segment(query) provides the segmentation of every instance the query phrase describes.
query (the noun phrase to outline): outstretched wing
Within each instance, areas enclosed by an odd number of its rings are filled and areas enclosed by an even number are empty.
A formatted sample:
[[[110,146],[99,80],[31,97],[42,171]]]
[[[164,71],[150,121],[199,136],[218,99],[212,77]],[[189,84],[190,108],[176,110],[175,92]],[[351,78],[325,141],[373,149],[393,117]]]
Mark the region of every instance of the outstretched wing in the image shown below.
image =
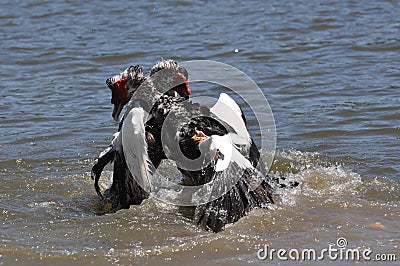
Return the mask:
[[[249,144],[251,139],[246,127],[242,112],[240,108],[237,104],[229,95],[225,93],[221,93],[217,102],[210,110],[214,114],[220,119],[224,122],[229,125],[235,130],[237,134]]]
[[[236,134],[230,134],[233,142],[238,149],[245,157],[249,159],[253,166],[256,167],[264,175],[268,174],[261,159],[259,151],[249,133],[247,130],[244,115],[241,109],[238,105],[229,95],[225,93],[221,93],[219,98],[217,102],[210,110],[211,112],[228,125],[232,127],[236,132]]]
[[[152,169],[147,150],[147,143],[145,137],[145,132],[144,121],[147,116],[143,108],[137,107],[131,109],[125,119],[121,129],[122,141],[122,147],[128,169],[134,178],[145,191],[151,191],[151,181]]]

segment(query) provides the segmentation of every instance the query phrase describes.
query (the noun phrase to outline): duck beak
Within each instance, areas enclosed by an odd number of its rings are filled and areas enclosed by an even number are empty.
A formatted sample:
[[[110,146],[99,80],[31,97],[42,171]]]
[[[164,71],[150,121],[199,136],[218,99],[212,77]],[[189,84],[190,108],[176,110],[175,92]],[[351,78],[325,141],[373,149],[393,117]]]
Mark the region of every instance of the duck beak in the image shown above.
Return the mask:
[[[205,140],[209,139],[210,137],[206,135],[201,131],[197,130],[197,127],[194,132],[195,132],[194,136],[192,138],[196,144],[198,144],[204,141]]]
[[[113,119],[118,122],[118,119],[123,107],[123,105],[121,101],[118,101],[114,103],[114,106],[112,114]]]

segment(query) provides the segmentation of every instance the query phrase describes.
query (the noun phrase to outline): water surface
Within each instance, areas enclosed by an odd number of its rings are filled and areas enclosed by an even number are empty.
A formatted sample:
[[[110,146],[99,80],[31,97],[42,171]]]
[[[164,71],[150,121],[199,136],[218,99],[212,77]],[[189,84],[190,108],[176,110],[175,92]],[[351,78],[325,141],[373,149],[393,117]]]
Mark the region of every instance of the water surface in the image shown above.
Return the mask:
[[[350,248],[370,248],[376,253],[394,253],[399,260],[400,224],[400,163],[400,69],[398,61],[400,37],[399,3],[395,1],[364,2],[360,1],[281,1],[257,2],[167,1],[160,3],[153,1],[64,2],[4,1],[0,5],[0,79],[1,83],[0,112],[2,137],[0,141],[0,264],[51,264],[64,265],[93,263],[97,265],[145,263],[152,265],[166,264],[205,265],[264,265],[268,262],[257,259],[257,251],[266,244],[273,248],[314,248],[320,250],[335,242],[338,237],[346,237]],[[302,181],[300,187],[291,191],[277,191],[277,204],[270,210],[256,210],[223,232],[215,234],[200,229],[178,213],[176,208],[151,199],[139,206],[101,217],[96,214],[97,199],[90,176],[90,169],[97,155],[108,143],[117,126],[111,119],[110,95],[104,80],[132,64],[142,64],[147,70],[162,57],[180,61],[200,59],[214,60],[237,67],[256,81],[268,99],[274,114],[277,131],[277,153],[270,173]],[[218,97],[218,87],[200,86],[192,89],[195,95]],[[251,134],[257,136],[256,122],[249,120]],[[333,261],[332,264],[342,265],[351,262]],[[107,168],[106,175],[111,176],[111,168]]]

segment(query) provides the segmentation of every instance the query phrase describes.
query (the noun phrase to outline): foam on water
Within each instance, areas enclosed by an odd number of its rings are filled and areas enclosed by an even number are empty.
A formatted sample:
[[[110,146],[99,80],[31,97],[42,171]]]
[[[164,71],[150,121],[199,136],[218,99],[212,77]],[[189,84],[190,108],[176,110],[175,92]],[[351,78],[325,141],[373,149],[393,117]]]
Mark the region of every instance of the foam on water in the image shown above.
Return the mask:
[[[352,169],[355,167],[338,162],[335,162],[333,159],[318,153],[308,152],[303,152],[295,150],[278,152],[274,164],[271,169],[271,175],[279,176],[288,181],[297,181],[301,183],[300,186],[294,189],[280,189],[277,193],[281,200],[282,205],[302,205],[302,199],[317,199],[320,201],[335,201],[339,202],[347,200],[349,201],[366,200],[370,203],[379,202],[391,202],[398,205],[400,197],[400,187],[398,183],[385,177],[363,177]]]
[[[336,237],[343,235],[356,245],[373,247],[378,245],[391,251],[396,248],[396,237],[392,237],[383,245],[383,239],[397,231],[396,220],[399,215],[399,187],[396,183],[385,178],[377,177],[372,179],[363,177],[348,166],[339,163],[326,156],[315,153],[292,150],[278,152],[273,168],[278,171],[269,174],[278,175],[288,181],[297,181],[301,184],[293,189],[281,188],[276,191],[277,202],[268,209],[256,209],[233,225],[228,225],[224,232],[217,235],[204,231],[194,225],[191,220],[182,215],[176,207],[149,198],[142,206],[133,206],[128,210],[117,213],[121,218],[136,217],[129,221],[130,230],[152,235],[156,233],[163,244],[152,246],[151,242],[136,234],[134,242],[137,247],[134,252],[129,248],[117,251],[106,256],[120,259],[143,258],[154,260],[159,257],[182,261],[181,255],[185,253],[200,257],[210,244],[219,251],[214,254],[218,259],[220,254],[228,254],[233,251],[227,247],[247,253],[266,242],[279,248],[289,244],[293,247],[300,247],[306,243],[311,247],[319,247],[325,243],[334,242]],[[239,258],[247,257],[243,253],[237,252]],[[157,217],[156,223],[152,222],[153,216]],[[374,213],[374,217],[370,217],[370,213]],[[291,165],[286,168],[281,165]]]

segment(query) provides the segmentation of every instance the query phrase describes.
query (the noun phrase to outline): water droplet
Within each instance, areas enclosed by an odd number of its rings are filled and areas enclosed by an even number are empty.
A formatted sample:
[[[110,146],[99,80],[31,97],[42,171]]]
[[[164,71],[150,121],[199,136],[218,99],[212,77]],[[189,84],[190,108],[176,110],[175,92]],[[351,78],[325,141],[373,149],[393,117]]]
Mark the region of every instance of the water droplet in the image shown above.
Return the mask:
[[[114,248],[110,248],[108,252],[108,254],[114,254],[115,253],[115,249]]]

